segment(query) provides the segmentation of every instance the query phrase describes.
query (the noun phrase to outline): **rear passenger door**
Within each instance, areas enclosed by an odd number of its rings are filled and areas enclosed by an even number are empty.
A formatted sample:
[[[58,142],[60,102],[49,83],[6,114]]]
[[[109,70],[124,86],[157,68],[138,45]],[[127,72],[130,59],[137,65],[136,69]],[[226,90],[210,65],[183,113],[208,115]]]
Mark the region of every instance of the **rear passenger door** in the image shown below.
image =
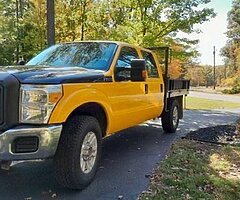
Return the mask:
[[[163,104],[164,101],[163,84],[162,74],[158,74],[160,73],[158,69],[159,65],[158,67],[157,64],[155,60],[156,59],[152,53],[151,52],[142,50],[141,53],[144,60],[145,58],[148,75],[148,79],[147,77],[146,83],[148,86],[148,93],[149,109],[156,114],[156,115],[162,111],[164,105]]]

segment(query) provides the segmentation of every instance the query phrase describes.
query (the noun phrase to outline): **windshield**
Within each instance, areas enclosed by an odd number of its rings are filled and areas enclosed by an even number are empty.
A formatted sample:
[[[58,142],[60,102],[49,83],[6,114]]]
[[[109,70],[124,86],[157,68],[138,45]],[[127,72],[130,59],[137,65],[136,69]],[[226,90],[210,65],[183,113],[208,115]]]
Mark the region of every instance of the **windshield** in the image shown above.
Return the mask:
[[[88,69],[102,70],[107,71],[111,64],[117,45],[113,43],[93,42],[74,43],[64,44],[55,45],[45,50],[29,61],[26,65],[45,65],[53,67],[80,67]]]

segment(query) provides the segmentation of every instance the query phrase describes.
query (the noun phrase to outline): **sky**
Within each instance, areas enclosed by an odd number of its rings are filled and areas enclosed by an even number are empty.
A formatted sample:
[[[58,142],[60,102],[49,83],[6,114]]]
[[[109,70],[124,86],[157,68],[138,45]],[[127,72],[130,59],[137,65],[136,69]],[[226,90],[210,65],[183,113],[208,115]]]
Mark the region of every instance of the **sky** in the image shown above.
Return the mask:
[[[223,64],[223,57],[220,56],[220,49],[224,46],[225,46],[227,39],[226,34],[225,34],[227,30],[227,13],[231,10],[232,4],[232,0],[213,0],[208,4],[203,7],[213,8],[217,16],[209,21],[210,22],[204,22],[203,24],[195,26],[195,28],[197,28],[201,29],[202,33],[196,34],[185,35],[184,37],[187,37],[191,39],[198,39],[201,41],[200,42],[197,49],[200,53],[201,55],[198,60],[200,64],[204,64],[213,65],[213,46],[216,46],[216,64],[219,65]]]

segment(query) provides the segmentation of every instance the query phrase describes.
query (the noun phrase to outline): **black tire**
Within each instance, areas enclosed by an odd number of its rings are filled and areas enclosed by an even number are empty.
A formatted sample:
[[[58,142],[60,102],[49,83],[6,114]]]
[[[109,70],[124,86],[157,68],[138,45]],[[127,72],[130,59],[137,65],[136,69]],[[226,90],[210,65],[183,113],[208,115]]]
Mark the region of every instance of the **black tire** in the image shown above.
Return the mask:
[[[167,133],[175,133],[178,127],[179,122],[179,118],[180,108],[179,104],[177,100],[173,100],[172,102],[171,100],[169,107],[169,111],[164,113],[161,119],[162,123],[163,130]],[[174,113],[177,109],[177,119],[175,118]]]
[[[75,189],[82,189],[89,185],[92,181],[96,173],[101,156],[101,146],[102,132],[98,122],[94,117],[88,116],[73,116],[64,124],[61,136],[56,154],[54,159],[55,165],[56,181],[61,185],[66,188]],[[88,133],[96,136],[97,142],[97,153],[96,158],[94,164],[92,168],[88,173],[84,173],[80,164],[80,158],[82,145],[84,141],[85,137]]]

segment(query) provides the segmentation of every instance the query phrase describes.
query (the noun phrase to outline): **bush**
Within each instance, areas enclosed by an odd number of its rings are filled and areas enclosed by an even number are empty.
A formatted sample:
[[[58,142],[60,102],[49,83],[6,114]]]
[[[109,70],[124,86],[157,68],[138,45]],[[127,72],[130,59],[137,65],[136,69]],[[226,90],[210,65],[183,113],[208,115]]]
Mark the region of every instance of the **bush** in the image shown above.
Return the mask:
[[[240,77],[238,77],[234,80],[232,89],[228,90],[228,89],[223,90],[223,93],[226,94],[239,94],[240,92]]]
[[[240,86],[236,87],[234,87],[231,89],[230,90],[226,89],[222,91],[222,93],[227,94],[240,94]]]
[[[222,86],[229,87],[233,86],[234,84],[235,78],[234,77],[230,77],[222,81]]]

